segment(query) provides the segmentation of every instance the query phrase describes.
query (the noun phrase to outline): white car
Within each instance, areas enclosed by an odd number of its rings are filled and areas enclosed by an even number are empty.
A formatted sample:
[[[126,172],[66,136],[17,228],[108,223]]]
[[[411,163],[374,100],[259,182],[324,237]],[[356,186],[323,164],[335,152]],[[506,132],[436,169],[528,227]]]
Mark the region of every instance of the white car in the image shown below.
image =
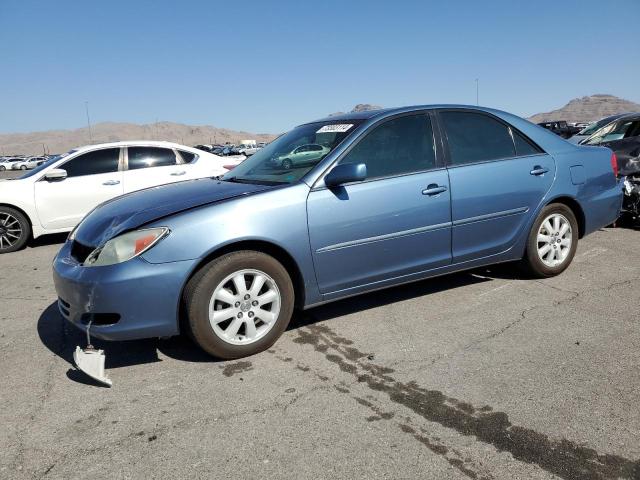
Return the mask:
[[[36,238],[42,235],[71,231],[88,212],[100,203],[124,194],[146,188],[180,181],[221,175],[230,169],[224,167],[228,160],[193,148],[172,143],[153,141],[128,141],[87,146],[76,149],[48,160],[40,166],[18,178],[0,180],[0,254],[14,251],[23,247],[30,238]]]
[[[11,170],[13,164],[19,162],[23,162],[25,158],[16,158],[8,157],[6,158],[0,159],[0,171]]]
[[[43,157],[33,157],[26,159],[21,160],[23,161],[14,162],[11,167],[12,170],[31,170],[44,163],[47,160]]]

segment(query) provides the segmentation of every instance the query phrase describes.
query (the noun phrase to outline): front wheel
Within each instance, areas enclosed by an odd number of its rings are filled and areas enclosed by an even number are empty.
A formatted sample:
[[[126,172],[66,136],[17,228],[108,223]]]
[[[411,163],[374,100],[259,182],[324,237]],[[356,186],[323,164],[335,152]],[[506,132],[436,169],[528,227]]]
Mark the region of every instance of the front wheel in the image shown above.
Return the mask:
[[[21,212],[9,207],[0,207],[0,254],[13,252],[23,248],[31,236],[31,226],[27,218]]]
[[[562,204],[552,204],[543,208],[533,225],[528,238],[526,252],[523,262],[525,269],[535,277],[542,278],[558,275],[568,267],[573,259],[577,248],[579,232],[577,221],[573,212],[570,208]]]
[[[3,165],[0,165],[0,172],[3,171],[7,170],[5,169],[7,168]]]
[[[292,316],[295,295],[292,282],[285,268],[274,258],[261,252],[245,250],[223,255],[202,268],[188,283],[184,295],[189,328],[196,343],[209,354],[222,359],[230,359],[249,356],[269,348],[285,330]]]
[[[287,170],[291,169],[292,167],[292,161],[289,159],[284,159],[282,162],[282,167]]]
[[[22,170],[26,170],[28,168],[24,165],[23,165],[19,168]]]

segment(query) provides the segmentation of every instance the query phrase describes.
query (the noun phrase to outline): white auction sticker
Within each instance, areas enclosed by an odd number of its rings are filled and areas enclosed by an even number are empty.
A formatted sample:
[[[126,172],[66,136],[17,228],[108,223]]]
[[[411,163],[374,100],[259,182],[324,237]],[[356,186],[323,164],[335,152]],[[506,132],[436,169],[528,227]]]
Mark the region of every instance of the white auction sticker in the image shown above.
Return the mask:
[[[336,133],[345,132],[349,130],[353,125],[354,124],[329,124],[331,125],[326,125],[320,128],[316,133]]]

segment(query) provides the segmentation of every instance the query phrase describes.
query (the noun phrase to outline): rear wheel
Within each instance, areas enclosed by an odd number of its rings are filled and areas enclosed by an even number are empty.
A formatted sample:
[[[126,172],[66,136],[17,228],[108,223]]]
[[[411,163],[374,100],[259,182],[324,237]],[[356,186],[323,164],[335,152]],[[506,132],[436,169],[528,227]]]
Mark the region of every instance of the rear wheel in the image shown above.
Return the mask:
[[[21,170],[25,170],[28,168],[24,165],[23,165],[21,166],[20,167]]]
[[[540,278],[555,276],[564,271],[570,264],[576,252],[578,241],[578,225],[575,216],[570,208],[562,204],[551,204],[543,209],[534,223],[528,237],[526,254],[523,260],[524,266],[529,273]]]
[[[21,212],[9,207],[0,207],[0,254],[16,251],[24,247],[31,235],[31,226],[28,220]]]
[[[230,359],[249,356],[269,348],[285,330],[292,315],[294,303],[294,291],[292,282],[285,268],[274,258],[261,252],[245,250],[226,254],[214,260],[200,270],[189,282],[185,290],[184,298],[191,335],[198,345],[211,355],[224,359]]]

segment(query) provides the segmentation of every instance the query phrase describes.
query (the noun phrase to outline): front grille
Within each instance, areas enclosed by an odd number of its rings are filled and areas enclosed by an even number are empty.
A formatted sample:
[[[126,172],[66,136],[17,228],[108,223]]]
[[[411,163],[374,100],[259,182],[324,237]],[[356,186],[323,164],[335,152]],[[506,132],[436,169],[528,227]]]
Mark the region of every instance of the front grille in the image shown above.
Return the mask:
[[[71,251],[71,255],[74,259],[80,263],[83,263],[92,251],[95,250],[95,247],[87,246],[75,240],[74,240],[72,244]]]

